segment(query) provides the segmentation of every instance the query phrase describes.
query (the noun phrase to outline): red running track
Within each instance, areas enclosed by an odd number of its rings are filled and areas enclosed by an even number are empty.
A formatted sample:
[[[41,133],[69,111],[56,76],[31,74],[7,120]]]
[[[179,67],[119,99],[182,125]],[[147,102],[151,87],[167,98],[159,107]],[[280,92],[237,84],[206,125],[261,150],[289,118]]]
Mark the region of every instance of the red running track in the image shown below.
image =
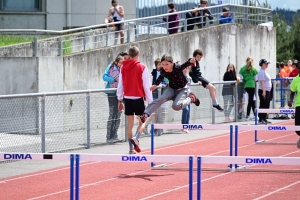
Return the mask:
[[[162,170],[151,170],[148,163],[120,163],[98,162],[91,162],[89,163],[82,163],[80,170],[81,174],[80,179],[80,198],[88,200],[93,199],[128,199],[132,200],[139,199],[188,199],[188,171]],[[204,171],[202,174],[202,199],[258,199],[280,200],[285,199],[291,200],[300,198],[300,174],[296,173],[268,172],[220,172]],[[51,170],[14,177],[2,179],[0,183],[0,199],[56,199],[69,199],[69,167],[64,167]],[[225,134],[162,147],[155,149],[155,154],[210,155],[229,155],[229,133],[223,133]],[[253,138],[254,136],[253,131],[241,131],[239,135],[239,155],[262,156],[285,156],[300,157],[300,150],[294,145],[278,145],[254,144]],[[275,142],[282,141],[295,142],[298,138],[294,132],[290,131],[283,132],[273,131],[264,132],[260,130],[258,138]],[[300,169],[300,166],[272,166],[273,168],[284,169]],[[194,199],[196,199],[196,172],[194,172]],[[168,167],[187,167],[179,164],[172,163]],[[224,165],[206,165],[203,167],[228,167]],[[262,168],[266,166],[253,165],[249,168]],[[149,154],[149,150],[142,153]],[[292,125],[291,121],[285,124]]]

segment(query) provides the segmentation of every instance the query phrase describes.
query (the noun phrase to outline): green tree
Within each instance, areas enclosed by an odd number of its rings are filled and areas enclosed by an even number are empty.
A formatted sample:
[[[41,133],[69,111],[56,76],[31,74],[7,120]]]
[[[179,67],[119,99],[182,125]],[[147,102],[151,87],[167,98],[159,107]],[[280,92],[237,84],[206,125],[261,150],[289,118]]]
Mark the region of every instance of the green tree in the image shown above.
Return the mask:
[[[293,35],[294,54],[294,57],[293,58],[300,60],[300,17],[299,13],[298,13],[294,15],[293,19],[293,23],[291,29],[291,31]]]
[[[277,61],[282,62],[287,62],[287,60],[294,58],[294,35],[292,30],[282,18],[282,17],[277,14],[273,16],[273,23],[276,28],[276,53]]]

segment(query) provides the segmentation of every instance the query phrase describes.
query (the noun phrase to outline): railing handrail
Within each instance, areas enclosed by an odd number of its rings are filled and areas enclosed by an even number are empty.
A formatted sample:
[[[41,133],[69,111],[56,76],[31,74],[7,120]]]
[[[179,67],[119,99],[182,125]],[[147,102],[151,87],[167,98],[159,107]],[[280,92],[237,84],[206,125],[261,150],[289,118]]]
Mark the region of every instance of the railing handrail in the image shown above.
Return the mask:
[[[117,88],[108,88],[106,89],[94,89],[82,90],[68,91],[52,92],[34,93],[20,94],[4,95],[0,95],[0,99],[21,98],[28,97],[34,97],[49,96],[62,95],[81,94],[93,93],[102,92],[113,92],[117,90]],[[225,84],[236,83],[236,81],[214,81],[216,82],[211,82],[211,84]],[[196,83],[193,83],[190,85],[195,86],[200,85]]]
[[[0,32],[36,32],[34,33],[40,32],[38,33],[61,34],[70,33],[79,31],[83,31],[88,29],[97,28],[105,26],[108,27],[108,26],[122,23],[133,22],[138,21],[147,20],[155,18],[164,17],[171,15],[174,15],[174,13],[166,13],[168,14],[164,14],[147,17],[142,18],[138,18],[116,22],[104,24],[101,24],[72,29],[59,31],[52,30],[32,29],[0,29]],[[263,8],[259,7],[242,5],[230,4],[220,4],[222,5],[218,5],[206,7],[207,9],[218,8],[218,7],[231,6],[246,8],[251,8],[269,11],[273,11],[271,9],[267,8]],[[185,13],[193,11],[195,9],[189,9],[191,10],[177,11],[176,14],[178,14]]]

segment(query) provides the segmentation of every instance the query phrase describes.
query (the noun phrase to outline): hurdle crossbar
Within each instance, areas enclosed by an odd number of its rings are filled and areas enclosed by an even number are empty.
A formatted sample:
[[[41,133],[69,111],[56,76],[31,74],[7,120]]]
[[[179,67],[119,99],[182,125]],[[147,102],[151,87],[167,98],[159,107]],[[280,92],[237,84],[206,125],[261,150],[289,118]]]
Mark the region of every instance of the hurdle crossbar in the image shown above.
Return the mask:
[[[231,157],[233,154],[233,145],[232,141],[233,135],[233,125],[223,125],[203,124],[152,124],[151,127],[151,155],[154,155],[154,129],[179,129],[200,130],[229,130],[230,132],[229,141],[230,145],[229,154]],[[151,166],[153,170],[188,170],[188,168],[186,167],[169,167],[166,163],[156,166],[152,161]],[[229,171],[232,169],[232,165],[230,165],[229,168],[203,168],[203,170],[210,171]],[[192,170],[197,170],[196,168]]]
[[[254,164],[273,165],[296,165],[300,166],[300,158],[298,157],[265,157],[243,156],[239,156],[235,157],[229,156],[197,156],[197,170],[198,168],[197,175],[197,200],[201,200],[201,178],[202,164],[228,164],[232,163],[245,164]],[[248,169],[236,169],[236,171],[251,171]],[[252,169],[257,171],[259,170],[261,171],[264,169]],[[296,171],[295,169],[294,172],[300,172],[300,170]],[[262,171],[264,172],[272,171],[269,169],[268,171]]]
[[[255,112],[255,125],[258,125],[258,113],[270,113],[287,114],[293,114],[295,113],[295,109],[256,109]],[[254,130],[255,135],[254,136],[254,140],[256,144],[268,144],[275,145],[273,144],[286,145],[294,145],[297,143],[293,142],[270,142],[263,140],[259,140],[258,137],[258,130]]]
[[[75,181],[75,200],[79,200],[80,190],[80,185],[79,181],[80,173],[80,166],[79,161],[91,161],[114,162],[137,162],[141,163],[148,162],[164,162],[189,163],[189,199],[192,200],[193,198],[193,171],[194,155],[141,155],[143,154],[137,155],[132,155],[110,154],[69,154],[61,153],[63,154],[55,153],[51,154],[37,153],[0,153],[0,160],[70,160],[70,199],[73,200],[74,198],[74,179]],[[76,158],[75,169],[75,180],[74,177],[74,161]]]

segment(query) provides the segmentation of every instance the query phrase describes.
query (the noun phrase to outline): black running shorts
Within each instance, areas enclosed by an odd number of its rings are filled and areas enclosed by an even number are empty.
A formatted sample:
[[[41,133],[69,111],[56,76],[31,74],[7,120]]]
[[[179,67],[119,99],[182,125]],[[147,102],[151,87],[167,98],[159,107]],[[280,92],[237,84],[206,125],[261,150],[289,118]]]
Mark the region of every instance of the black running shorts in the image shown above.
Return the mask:
[[[142,115],[144,112],[145,108],[145,104],[143,98],[135,99],[128,99],[124,98],[125,114],[126,115]]]
[[[201,76],[199,76],[198,79],[198,81],[202,82],[202,85],[205,89],[206,87],[210,82]]]

